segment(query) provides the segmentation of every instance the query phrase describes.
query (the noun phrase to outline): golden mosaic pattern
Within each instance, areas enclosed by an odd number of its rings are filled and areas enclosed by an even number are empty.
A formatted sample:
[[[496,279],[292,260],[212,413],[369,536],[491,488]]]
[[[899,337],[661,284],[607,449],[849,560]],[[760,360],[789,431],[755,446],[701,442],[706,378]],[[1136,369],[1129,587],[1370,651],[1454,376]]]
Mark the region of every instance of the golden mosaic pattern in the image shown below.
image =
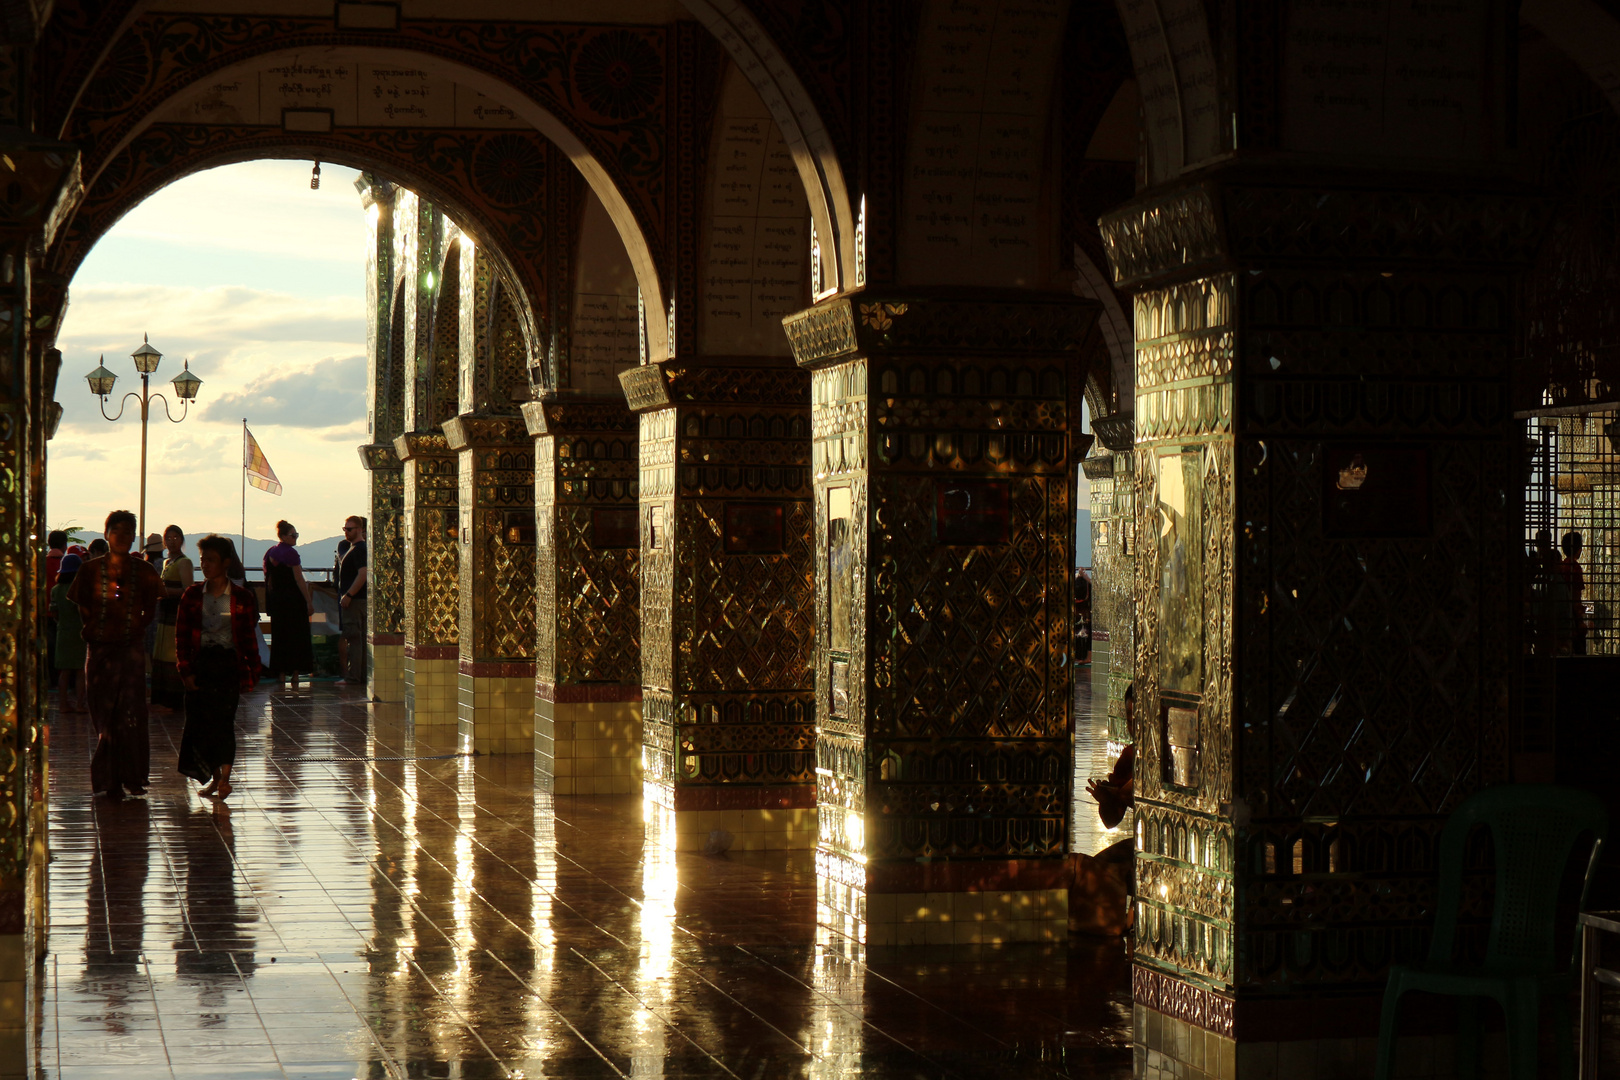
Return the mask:
[[[402,634],[404,603],[404,485],[403,472],[391,447],[367,447],[369,461],[368,582],[367,591],[368,613],[368,634]]]
[[[533,660],[535,653],[535,557],[531,542],[514,541],[507,532],[514,522],[533,521],[533,445],[518,418],[460,418],[446,426],[452,446],[461,446],[459,467],[461,564],[460,617],[462,658],[485,662]]]
[[[1234,874],[1231,824],[1221,821],[1222,807],[1231,805],[1232,701],[1231,680],[1234,598],[1234,445],[1232,437],[1231,301],[1229,275],[1144,293],[1137,296],[1137,315],[1147,332],[1139,340],[1136,438],[1134,483],[1119,484],[1133,492],[1135,505],[1134,673],[1138,725],[1136,777],[1138,850],[1144,852],[1142,881],[1151,879],[1154,889],[1138,888],[1137,953],[1173,972],[1191,974],[1218,985],[1231,984],[1235,961]],[[1161,503],[1161,488],[1172,471],[1175,487],[1166,506],[1196,501],[1188,515],[1200,524],[1196,544],[1198,614],[1185,617],[1196,626],[1177,625],[1177,634],[1195,632],[1202,676],[1192,697],[1161,701],[1160,685],[1164,628],[1159,597],[1168,572],[1161,537],[1173,528]],[[1190,785],[1173,783],[1165,744],[1166,707],[1194,708],[1197,739],[1196,777]],[[1167,382],[1192,379],[1195,384],[1156,390],[1144,378]],[[1196,463],[1197,484],[1184,477],[1190,460]],[[1158,410],[1167,402],[1180,411],[1167,418]]]
[[[537,681],[555,685],[588,682],[634,685],[641,683],[640,548],[598,548],[594,531],[595,513],[602,509],[638,510],[637,418],[620,404],[537,404],[525,407],[528,414],[539,408],[549,433],[535,436],[538,609]]]
[[[806,374],[791,368],[701,367],[669,362],[657,368],[668,395],[641,393],[652,409],[641,414],[640,466],[643,650],[644,779],[655,798],[670,799],[676,787],[764,785],[804,787],[815,782],[813,542],[815,517],[811,497]],[[727,550],[727,511],[739,504],[778,507],[782,529],[780,550]]]
[[[458,462],[442,435],[402,436],[414,444],[410,459],[404,465],[405,489],[405,634],[408,645],[451,646],[459,643],[459,586],[460,558],[455,534],[458,526]]]
[[[1069,377],[1063,359],[994,363],[952,358],[907,361],[886,358],[846,360],[813,373],[819,645],[816,659],[822,848],[837,857],[1058,856],[1065,843],[1069,769],[1068,568],[1072,563],[1072,512],[1068,475]],[[982,476],[1006,481],[1008,499],[1007,542],[979,547],[935,543],[936,479]],[[835,602],[834,589],[848,589],[848,599]]]

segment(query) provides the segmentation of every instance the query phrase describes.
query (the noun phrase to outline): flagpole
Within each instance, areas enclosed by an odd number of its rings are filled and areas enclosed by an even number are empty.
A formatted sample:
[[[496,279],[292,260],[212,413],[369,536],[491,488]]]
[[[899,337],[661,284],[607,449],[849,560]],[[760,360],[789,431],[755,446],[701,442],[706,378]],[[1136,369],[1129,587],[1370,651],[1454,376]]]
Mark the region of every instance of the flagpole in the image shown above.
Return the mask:
[[[241,522],[242,532],[242,539],[241,558],[245,561],[247,557],[246,546],[245,521],[245,497],[247,470],[247,447],[248,431],[245,418],[243,418],[243,444],[241,486],[242,514]]]

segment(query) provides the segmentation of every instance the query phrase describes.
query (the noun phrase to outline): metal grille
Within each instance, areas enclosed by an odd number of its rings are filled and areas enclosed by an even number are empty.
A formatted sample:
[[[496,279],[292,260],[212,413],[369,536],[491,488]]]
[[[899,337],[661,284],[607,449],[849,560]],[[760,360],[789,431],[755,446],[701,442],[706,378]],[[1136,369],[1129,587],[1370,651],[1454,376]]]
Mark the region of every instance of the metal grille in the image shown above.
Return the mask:
[[[1620,405],[1612,404],[1589,411],[1534,417],[1526,420],[1526,450],[1530,463],[1525,508],[1528,651],[1541,655],[1566,654],[1579,649],[1580,623],[1586,625],[1585,649],[1588,654],[1620,654],[1620,499],[1620,455],[1608,432],[1620,433]],[[1573,531],[1583,541],[1578,560],[1584,581],[1577,612],[1570,576],[1556,570],[1566,557],[1561,548],[1564,537]],[[1552,551],[1537,537],[1542,531],[1550,535]]]

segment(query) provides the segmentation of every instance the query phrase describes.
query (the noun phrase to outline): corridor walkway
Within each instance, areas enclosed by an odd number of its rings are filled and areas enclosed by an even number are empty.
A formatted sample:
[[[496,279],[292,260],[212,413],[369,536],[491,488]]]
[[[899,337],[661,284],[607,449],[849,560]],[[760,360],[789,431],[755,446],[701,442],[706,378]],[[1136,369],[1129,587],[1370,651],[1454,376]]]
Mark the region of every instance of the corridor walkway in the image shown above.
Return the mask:
[[[1121,945],[1109,942],[983,950],[950,946],[871,955],[816,928],[811,855],[677,856],[643,843],[638,800],[537,795],[528,756],[466,758],[408,735],[399,711],[325,686],[296,694],[258,692],[244,702],[236,792],[225,810],[195,797],[172,771],[180,718],[153,718],[154,785],[148,797],[111,804],[88,796],[86,722],[58,718],[51,733],[51,928],[36,1035],[38,1080],[142,1080],[146,1078],[631,1077],[1109,1078],[1130,1076],[1129,979]]]

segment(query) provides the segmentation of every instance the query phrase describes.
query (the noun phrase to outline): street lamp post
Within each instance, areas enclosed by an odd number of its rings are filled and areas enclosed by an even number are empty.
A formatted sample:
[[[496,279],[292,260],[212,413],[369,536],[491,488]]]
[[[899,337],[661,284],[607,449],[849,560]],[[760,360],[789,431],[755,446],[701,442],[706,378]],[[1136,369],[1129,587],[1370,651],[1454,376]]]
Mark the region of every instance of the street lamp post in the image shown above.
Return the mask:
[[[202,380],[189,371],[189,361],[185,361],[185,369],[171,381],[177,397],[182,403],[182,415],[178,418],[173,417],[166,397],[160,393],[150,393],[149,377],[158,367],[162,354],[150,345],[143,333],[143,344],[131,355],[142,381],[139,395],[132,391],[126,394],[116,415],[106,415],[107,398],[112,392],[117,376],[104,366],[104,354],[99,366],[87,376],[90,389],[100,400],[101,411],[105,419],[116,422],[121,418],[130,398],[136,399],[140,403],[141,418],[140,504],[139,509],[138,542],[143,543],[147,534],[145,524],[147,460],[147,428],[151,401],[162,400],[166,418],[177,425],[187,417],[190,402],[196,398]]]

